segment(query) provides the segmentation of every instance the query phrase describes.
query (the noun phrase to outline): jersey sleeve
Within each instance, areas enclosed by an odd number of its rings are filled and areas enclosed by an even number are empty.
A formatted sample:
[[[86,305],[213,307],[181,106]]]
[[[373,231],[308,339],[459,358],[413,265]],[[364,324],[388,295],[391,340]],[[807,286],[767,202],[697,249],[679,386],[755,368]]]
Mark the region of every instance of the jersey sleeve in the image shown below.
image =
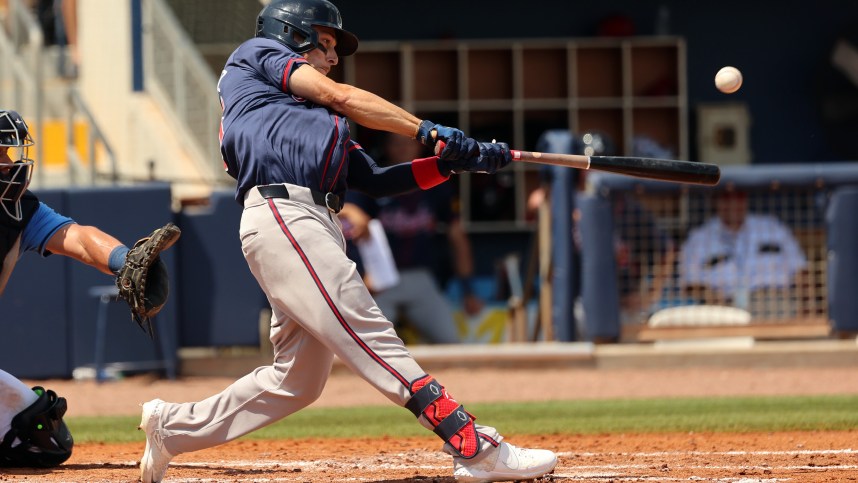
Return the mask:
[[[349,148],[349,163],[347,179],[349,187],[373,197],[377,198],[410,192],[419,188],[412,171],[411,163],[402,163],[385,167],[379,166],[374,159],[365,152],[358,144],[354,143]]]
[[[300,65],[307,64],[307,60],[276,42],[266,39],[258,39],[258,45],[246,50],[248,57],[247,62],[257,72],[265,78],[269,84],[279,86],[284,93],[289,93],[288,83],[289,77]]]
[[[62,227],[75,222],[71,218],[61,215],[43,203],[41,201],[37,210],[30,221],[24,229],[21,238],[20,252],[34,251],[44,256],[52,254],[45,251],[45,246],[52,236]]]

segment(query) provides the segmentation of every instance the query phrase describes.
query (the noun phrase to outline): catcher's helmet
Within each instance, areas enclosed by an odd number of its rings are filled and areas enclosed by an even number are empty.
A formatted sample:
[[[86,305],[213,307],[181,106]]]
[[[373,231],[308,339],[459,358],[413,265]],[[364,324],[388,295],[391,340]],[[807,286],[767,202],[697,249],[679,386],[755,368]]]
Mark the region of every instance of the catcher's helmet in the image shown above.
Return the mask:
[[[29,185],[32,173],[34,162],[29,156],[29,148],[35,144],[29,133],[29,129],[21,116],[17,112],[9,110],[0,110],[0,150],[4,151],[5,156],[0,156],[0,203],[5,213],[17,221],[21,221],[22,216],[20,200]]]
[[[297,53],[303,53],[319,47],[318,36],[313,26],[330,27],[336,31],[337,40],[336,51],[339,56],[347,56],[352,54],[357,50],[358,40],[356,36],[342,28],[342,18],[336,6],[326,0],[274,0],[262,9],[257,19],[256,37],[262,37],[279,41]]]

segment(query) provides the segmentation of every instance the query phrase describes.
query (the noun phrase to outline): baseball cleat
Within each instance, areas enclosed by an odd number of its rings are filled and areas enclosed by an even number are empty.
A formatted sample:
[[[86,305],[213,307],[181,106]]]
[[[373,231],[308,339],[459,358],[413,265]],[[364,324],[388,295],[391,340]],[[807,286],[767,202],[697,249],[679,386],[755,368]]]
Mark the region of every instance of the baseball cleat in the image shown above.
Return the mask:
[[[547,450],[518,448],[503,441],[498,448],[494,448],[490,453],[477,461],[472,461],[454,457],[454,476],[457,481],[476,483],[525,480],[539,478],[553,471],[557,463],[557,456],[552,452]]]
[[[165,402],[159,399],[155,399],[146,403],[142,404],[142,418],[137,430],[144,430],[146,434],[146,444],[144,452],[140,462],[141,476],[142,483],[157,483],[162,480],[172,457],[164,448],[156,431],[160,414]]]

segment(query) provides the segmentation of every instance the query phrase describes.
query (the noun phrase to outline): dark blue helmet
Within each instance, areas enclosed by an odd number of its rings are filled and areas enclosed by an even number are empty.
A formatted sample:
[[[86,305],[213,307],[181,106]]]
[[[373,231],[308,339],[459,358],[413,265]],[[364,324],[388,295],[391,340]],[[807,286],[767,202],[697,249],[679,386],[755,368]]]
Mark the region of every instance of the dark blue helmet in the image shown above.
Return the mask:
[[[275,40],[287,46],[297,53],[303,53],[315,48],[319,48],[318,35],[313,26],[330,27],[336,31],[337,43],[335,50],[340,57],[351,55],[357,50],[358,40],[356,36],[342,28],[342,18],[336,6],[326,0],[274,0],[262,9],[257,19],[256,37],[262,37]]]
[[[29,156],[29,148],[35,144],[29,133],[29,129],[21,116],[17,112],[9,110],[0,110],[0,150],[2,154],[0,158],[0,204],[5,213],[17,221],[21,221],[22,216],[20,200],[30,183],[34,162]]]

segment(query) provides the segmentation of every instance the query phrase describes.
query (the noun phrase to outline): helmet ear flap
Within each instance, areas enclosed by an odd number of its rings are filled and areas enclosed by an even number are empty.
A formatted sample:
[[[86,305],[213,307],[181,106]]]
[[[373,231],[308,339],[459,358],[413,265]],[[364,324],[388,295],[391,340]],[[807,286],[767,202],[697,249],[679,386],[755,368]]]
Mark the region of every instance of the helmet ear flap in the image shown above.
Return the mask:
[[[297,53],[303,53],[313,49],[318,42],[318,33],[310,26],[297,26],[287,18],[279,18],[281,16],[269,15],[267,16],[259,16],[257,24],[257,31],[256,36],[273,39],[287,46]]]
[[[334,28],[337,38],[336,52],[341,56],[347,56],[352,54],[356,51],[359,42],[356,36],[342,28],[342,19],[338,9],[330,2],[326,0],[274,0],[267,4],[257,17],[256,36],[275,40],[285,45],[297,53],[303,53],[319,47],[318,36],[314,26]],[[295,39],[297,34],[304,35],[304,40]]]

